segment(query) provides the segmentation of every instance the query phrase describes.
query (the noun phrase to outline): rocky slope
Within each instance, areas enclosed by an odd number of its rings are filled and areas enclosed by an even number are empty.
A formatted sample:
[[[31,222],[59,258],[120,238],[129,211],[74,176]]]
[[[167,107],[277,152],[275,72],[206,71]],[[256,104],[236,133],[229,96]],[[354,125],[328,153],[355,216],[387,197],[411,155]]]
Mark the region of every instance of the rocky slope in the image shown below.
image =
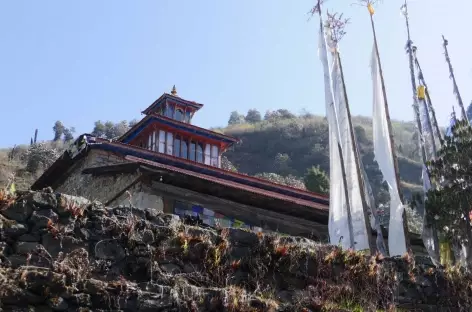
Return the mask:
[[[97,202],[44,190],[43,192],[22,192],[15,198],[0,198],[0,311],[356,311],[393,310],[395,306],[401,306],[408,311],[439,306],[449,307],[457,311],[467,311],[472,301],[471,276],[457,270],[440,270],[422,265],[415,265],[412,258],[384,259],[380,256],[368,257],[332,246],[321,245],[303,238],[273,236],[253,233],[238,229],[211,229],[182,223],[175,215],[162,214],[151,210],[139,210],[128,207],[107,208]]]

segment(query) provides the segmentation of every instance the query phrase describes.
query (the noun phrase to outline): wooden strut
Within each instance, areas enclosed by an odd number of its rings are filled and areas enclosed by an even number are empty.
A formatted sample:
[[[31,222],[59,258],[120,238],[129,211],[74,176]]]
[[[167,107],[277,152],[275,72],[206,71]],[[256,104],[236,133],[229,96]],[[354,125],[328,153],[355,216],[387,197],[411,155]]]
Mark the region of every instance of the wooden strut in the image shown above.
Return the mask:
[[[394,143],[393,134],[389,112],[383,73],[381,65],[377,39],[374,22],[372,14],[368,14],[370,15],[371,24],[374,40],[374,45],[377,56],[378,62],[378,67],[381,80],[381,84],[384,101],[385,112],[388,126],[391,149],[395,174],[397,185],[397,190],[399,194],[400,198],[403,204],[404,198],[401,189],[400,179],[398,165],[398,159],[394,147]],[[406,212],[407,211],[403,210],[402,218],[405,238],[405,242],[407,251],[411,250],[407,221],[406,216]]]

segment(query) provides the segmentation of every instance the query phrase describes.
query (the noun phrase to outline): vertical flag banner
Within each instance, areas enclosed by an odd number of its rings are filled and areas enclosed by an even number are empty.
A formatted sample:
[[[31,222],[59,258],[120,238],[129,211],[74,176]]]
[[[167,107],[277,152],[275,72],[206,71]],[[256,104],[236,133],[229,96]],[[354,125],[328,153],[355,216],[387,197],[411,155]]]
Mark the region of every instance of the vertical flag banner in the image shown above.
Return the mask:
[[[338,147],[339,145],[339,139],[331,89],[327,48],[323,29],[320,24],[318,53],[323,66],[324,76],[325,100],[326,114],[329,126],[329,140],[330,162],[330,190],[329,221],[328,226],[330,239],[330,243],[334,245],[340,244],[342,248],[347,249],[351,247],[351,241],[348,218],[347,205],[341,168],[341,160]]]
[[[339,133],[339,138],[342,150],[348,191],[351,211],[351,218],[355,247],[356,250],[370,250],[369,241],[369,234],[366,227],[362,196],[363,189],[361,188],[359,175],[356,160],[354,145],[351,134],[353,130],[350,126],[349,117],[343,86],[341,75],[339,60],[335,53],[331,72],[333,97],[335,106],[335,111],[337,118]]]
[[[390,220],[388,242],[389,246],[390,256],[404,255],[407,251],[403,223],[403,212],[404,208],[399,195],[394,163],[390,138],[390,134],[386,112],[385,101],[382,90],[382,85],[379,67],[379,60],[374,44],[371,63],[371,71],[373,86],[373,138],[375,158],[389,187],[390,201]]]

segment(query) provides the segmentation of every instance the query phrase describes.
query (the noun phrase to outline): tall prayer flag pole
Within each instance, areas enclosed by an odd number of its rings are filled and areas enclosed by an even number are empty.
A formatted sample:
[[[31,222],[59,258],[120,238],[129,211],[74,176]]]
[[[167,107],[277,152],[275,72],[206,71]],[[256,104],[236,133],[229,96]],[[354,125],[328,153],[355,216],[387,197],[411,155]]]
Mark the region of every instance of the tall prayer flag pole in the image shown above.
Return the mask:
[[[378,69],[381,84],[381,88],[385,113],[389,135],[390,145],[391,150],[390,150],[393,160],[393,164],[398,195],[400,196],[400,199],[403,203],[403,198],[402,193],[400,187],[400,181],[398,165],[398,159],[395,151],[394,144],[393,134],[391,122],[389,114],[388,104],[384,79],[380,59],[378,44],[373,16],[375,11],[372,5],[373,0],[361,0],[361,3],[365,3],[369,12],[374,42],[374,47],[377,60],[376,64]],[[408,228],[405,210],[402,215],[405,245],[407,252],[410,248],[410,245],[408,232]]]
[[[439,139],[441,147],[444,143],[444,139],[439,127],[434,108],[431,99],[428,87],[424,78],[424,74],[423,73],[419,62],[416,53],[418,48],[414,46],[412,47],[413,51],[413,55],[415,64],[418,72],[417,76],[419,81],[425,88],[425,96],[432,119],[432,123],[434,127],[435,133],[436,131],[436,137]]]
[[[423,85],[416,87],[416,83],[414,69],[414,63],[415,55],[410,34],[408,10],[407,0],[403,3],[401,10],[405,18],[408,38],[406,49],[407,48],[409,59],[410,75],[413,93],[413,107],[415,114],[419,136],[419,142],[421,150],[423,162],[423,172],[422,176],[423,180],[423,187],[425,194],[425,200],[427,191],[431,188],[431,183],[426,165],[429,158],[426,153],[425,146],[427,142],[431,147],[431,155],[434,159],[436,155],[437,149],[428,109],[426,102],[426,87]],[[439,263],[439,242],[436,229],[432,224],[424,224],[423,232],[422,234],[424,242],[432,259],[437,263]],[[430,138],[429,142],[426,141]],[[420,116],[420,110],[422,111]]]
[[[442,36],[443,40],[443,45],[445,58],[448,65],[450,76],[452,80],[453,84],[453,91],[462,113],[462,117],[466,120],[468,121],[466,111],[457,85],[453,69],[449,55],[447,47],[448,45],[448,40],[446,40],[444,36]]]
[[[402,12],[405,17],[408,38],[406,47],[409,59],[410,76],[412,89],[413,93],[413,104],[412,104],[414,112],[420,139],[420,146],[423,163],[426,163],[427,161],[426,153],[424,145],[422,126],[421,124],[419,108],[417,93],[418,92],[416,84],[414,69],[413,58],[412,43],[410,35],[409,23],[408,16],[407,5],[407,1],[405,0],[405,2],[402,6]]]
[[[335,138],[339,160],[339,165],[341,169],[342,182],[343,186],[346,205],[350,244],[349,247],[354,249],[355,247],[354,235],[348,189],[346,173],[341,145],[339,139],[339,130],[338,125],[331,88],[331,85],[329,77],[329,67],[327,57],[328,57],[327,53],[322,16],[321,11],[321,6],[322,0],[318,0],[317,7],[316,5],[312,12],[314,13],[318,12],[320,19],[320,36],[324,37],[319,40],[324,43],[321,45],[322,51],[320,51],[320,57],[322,60],[325,79],[325,96],[327,102],[327,111],[328,121],[330,125],[334,126],[334,129],[331,128],[330,137],[334,134]],[[334,209],[339,209],[342,207],[332,207],[330,199],[330,215],[332,214]],[[330,175],[332,174],[333,168],[330,168]],[[331,243],[338,243],[340,242],[335,242],[331,241]],[[330,154],[334,152],[331,150]],[[330,223],[331,221],[331,215],[330,217]],[[329,240],[332,240],[331,236]]]
[[[330,30],[330,39],[333,44],[332,51],[331,50],[333,58],[336,58],[339,66],[339,71],[342,88],[342,96],[344,100],[345,111],[345,115],[347,118],[349,135],[351,143],[349,147],[350,151],[345,151],[345,153],[350,153],[354,155],[355,169],[357,177],[357,181],[361,198],[364,218],[364,226],[367,232],[369,247],[372,255],[376,247],[382,254],[386,255],[386,249],[382,233],[375,206],[369,208],[365,190],[366,188],[364,184],[369,182],[364,181],[361,169],[361,164],[358,151],[357,142],[354,132],[344,76],[344,74],[338,45],[340,41],[345,34],[344,28],[350,20],[344,19],[341,13],[338,17],[337,13],[331,14],[327,13],[328,17],[328,23]],[[370,208],[376,221],[378,241],[377,245],[373,239],[369,218],[369,212]]]

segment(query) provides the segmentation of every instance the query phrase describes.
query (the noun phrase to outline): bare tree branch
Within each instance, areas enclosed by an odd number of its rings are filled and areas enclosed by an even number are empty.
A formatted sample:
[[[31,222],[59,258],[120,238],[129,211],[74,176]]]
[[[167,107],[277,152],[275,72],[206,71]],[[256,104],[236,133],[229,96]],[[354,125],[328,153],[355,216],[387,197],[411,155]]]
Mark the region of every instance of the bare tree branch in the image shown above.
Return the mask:
[[[356,0],[357,2],[352,4],[357,5],[358,5],[362,6],[367,7],[370,5],[374,6],[375,5],[378,3],[380,3],[384,0]]]
[[[330,33],[331,39],[336,46],[337,46],[346,33],[345,28],[347,24],[349,24],[350,20],[349,18],[345,18],[343,17],[343,13],[331,13],[327,12],[327,19],[328,27],[329,27],[331,31]]]
[[[316,14],[321,14],[321,6],[328,0],[318,0],[316,5],[307,13],[311,15],[309,16],[312,16]]]

